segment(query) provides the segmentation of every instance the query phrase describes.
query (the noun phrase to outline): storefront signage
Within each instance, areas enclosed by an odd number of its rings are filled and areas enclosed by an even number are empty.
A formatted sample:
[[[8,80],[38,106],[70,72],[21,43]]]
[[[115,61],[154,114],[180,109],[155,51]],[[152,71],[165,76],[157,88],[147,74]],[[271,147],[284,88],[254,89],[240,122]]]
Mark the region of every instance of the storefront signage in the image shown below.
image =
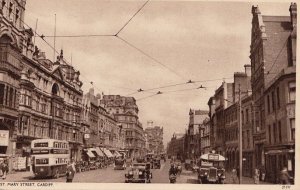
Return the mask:
[[[32,154],[48,154],[49,152],[49,150],[32,150]]]
[[[219,160],[219,155],[215,154],[208,154],[208,159],[211,160]]]
[[[8,146],[9,138],[9,131],[7,130],[0,130],[0,146]]]

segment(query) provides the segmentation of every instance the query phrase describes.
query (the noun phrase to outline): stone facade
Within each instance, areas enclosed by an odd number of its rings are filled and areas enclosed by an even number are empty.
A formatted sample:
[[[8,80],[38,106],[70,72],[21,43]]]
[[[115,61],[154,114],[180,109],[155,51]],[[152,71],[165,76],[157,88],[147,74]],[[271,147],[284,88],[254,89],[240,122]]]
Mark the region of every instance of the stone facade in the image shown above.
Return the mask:
[[[148,151],[153,153],[156,154],[160,154],[164,152],[163,137],[163,127],[156,126],[154,127],[148,127],[145,129],[145,133],[147,137],[148,147]]]
[[[129,157],[135,157],[142,156],[145,152],[145,142],[144,131],[142,125],[139,121],[138,112],[138,107],[136,104],[136,100],[132,97],[126,97],[118,95],[104,95],[100,102],[108,112],[112,114],[117,121],[121,124],[125,132],[125,148],[127,152]]]

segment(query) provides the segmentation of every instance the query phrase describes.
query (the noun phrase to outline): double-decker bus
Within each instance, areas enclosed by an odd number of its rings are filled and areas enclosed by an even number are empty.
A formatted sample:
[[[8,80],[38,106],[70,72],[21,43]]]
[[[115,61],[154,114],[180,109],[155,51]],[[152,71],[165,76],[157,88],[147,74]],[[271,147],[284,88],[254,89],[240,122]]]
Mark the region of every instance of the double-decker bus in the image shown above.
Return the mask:
[[[31,143],[31,148],[32,164],[33,172],[36,178],[37,177],[43,178],[46,177],[52,177],[57,178],[61,176],[65,175],[68,162],[70,161],[69,146],[69,145],[68,141],[59,140],[53,139],[36,139],[38,140],[33,140]]]

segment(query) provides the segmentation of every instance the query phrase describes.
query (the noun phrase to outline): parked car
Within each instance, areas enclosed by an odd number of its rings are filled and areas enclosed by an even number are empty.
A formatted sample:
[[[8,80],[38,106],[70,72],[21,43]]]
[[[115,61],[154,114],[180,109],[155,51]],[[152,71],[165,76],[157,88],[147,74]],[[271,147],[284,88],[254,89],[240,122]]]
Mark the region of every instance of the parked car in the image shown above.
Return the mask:
[[[126,164],[125,160],[121,158],[117,158],[114,163],[114,170],[125,170],[126,168]]]
[[[225,172],[224,165],[225,159],[222,155],[213,153],[207,153],[209,154],[205,154],[200,157],[200,165],[198,171],[198,182],[201,183],[216,183],[223,184],[225,180]]]
[[[129,169],[125,175],[125,183],[151,183],[152,174],[150,170],[150,164],[148,163],[134,163],[132,167]]]

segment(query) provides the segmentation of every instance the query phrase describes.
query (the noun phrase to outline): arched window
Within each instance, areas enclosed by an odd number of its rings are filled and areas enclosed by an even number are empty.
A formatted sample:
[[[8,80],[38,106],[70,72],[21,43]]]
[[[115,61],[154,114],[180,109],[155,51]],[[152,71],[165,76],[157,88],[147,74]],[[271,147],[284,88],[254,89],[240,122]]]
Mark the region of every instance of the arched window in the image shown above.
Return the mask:
[[[52,94],[57,95],[59,95],[59,87],[55,82],[52,87]]]

